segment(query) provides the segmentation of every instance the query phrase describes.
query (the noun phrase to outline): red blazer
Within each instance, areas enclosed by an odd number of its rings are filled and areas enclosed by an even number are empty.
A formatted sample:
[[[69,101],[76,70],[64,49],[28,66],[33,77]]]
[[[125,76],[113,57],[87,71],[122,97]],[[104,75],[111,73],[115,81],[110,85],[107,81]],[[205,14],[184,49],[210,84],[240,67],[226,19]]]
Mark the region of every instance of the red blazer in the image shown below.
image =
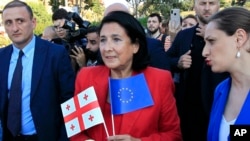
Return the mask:
[[[174,87],[172,79],[170,72],[164,70],[148,67],[141,72],[144,73],[145,77],[154,102],[153,106],[145,108],[135,111],[121,115],[119,120],[116,120],[116,116],[114,116],[115,120],[114,121],[116,126],[118,121],[120,128],[118,132],[116,130],[116,135],[121,134],[128,134],[134,137],[139,138],[143,141],[182,141],[179,118],[177,112],[175,100],[173,95],[174,91]],[[94,86],[100,106],[103,112],[107,99],[108,91],[108,78],[110,74],[110,70],[104,66],[97,66],[91,67],[83,68],[78,74],[75,85],[75,94],[77,94],[89,87]],[[106,141],[107,136],[102,136],[105,132],[103,124],[101,124],[93,127],[84,131],[79,134],[72,137],[70,141],[83,141],[86,139],[93,139],[96,141]],[[108,129],[112,129],[110,124],[107,124]],[[111,135],[112,131],[108,131]],[[107,119],[104,115],[104,120]]]

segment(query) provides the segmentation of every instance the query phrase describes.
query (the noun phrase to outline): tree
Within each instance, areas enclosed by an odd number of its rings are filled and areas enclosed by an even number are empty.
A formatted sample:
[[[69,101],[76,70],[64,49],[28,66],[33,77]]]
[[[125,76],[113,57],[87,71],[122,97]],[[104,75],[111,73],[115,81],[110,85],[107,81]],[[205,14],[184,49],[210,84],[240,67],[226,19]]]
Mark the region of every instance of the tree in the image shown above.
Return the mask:
[[[46,26],[51,25],[52,23],[52,15],[48,13],[46,8],[45,7],[42,3],[43,2],[28,2],[28,3],[31,7],[33,11],[35,17],[37,21],[37,23],[36,28],[34,32],[37,35],[43,34],[42,33]]]
[[[160,13],[163,17],[168,18],[170,14],[170,10],[175,7],[179,7],[180,3],[179,4],[178,0],[127,0],[132,6],[135,11],[136,11],[135,15],[138,15],[136,16],[141,17],[149,15],[151,13],[155,12]]]
[[[80,7],[81,11],[80,15],[86,19],[88,19],[88,20],[92,22],[90,23],[96,22],[98,23],[103,18],[104,6],[98,1],[100,0],[85,0],[85,1],[80,3]]]
[[[138,18],[138,8],[140,3],[144,1],[142,0],[126,0],[128,3],[129,1],[132,6],[134,10],[133,11],[132,15],[135,15],[136,18]]]
[[[232,4],[230,5],[235,6],[244,6],[244,5],[246,2],[246,0],[235,0],[237,1],[233,0],[232,0]]]
[[[50,0],[49,2],[49,6],[50,4],[52,6],[52,10],[53,12],[57,10],[58,9],[59,9],[60,4],[61,6],[61,2],[58,0]]]
[[[193,9],[194,1],[192,0],[184,0],[181,2],[181,6],[180,9],[184,11],[192,11]]]

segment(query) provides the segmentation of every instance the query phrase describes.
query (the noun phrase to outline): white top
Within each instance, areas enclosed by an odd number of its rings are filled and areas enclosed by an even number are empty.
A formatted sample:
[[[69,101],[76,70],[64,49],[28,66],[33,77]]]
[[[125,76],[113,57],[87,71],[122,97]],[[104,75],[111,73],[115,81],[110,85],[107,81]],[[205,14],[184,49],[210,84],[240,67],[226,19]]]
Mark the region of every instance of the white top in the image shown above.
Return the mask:
[[[233,125],[235,123],[236,119],[230,120],[232,121],[227,122],[223,114],[222,118],[219,132],[219,141],[227,141],[228,139],[229,134],[230,130],[230,125]]]

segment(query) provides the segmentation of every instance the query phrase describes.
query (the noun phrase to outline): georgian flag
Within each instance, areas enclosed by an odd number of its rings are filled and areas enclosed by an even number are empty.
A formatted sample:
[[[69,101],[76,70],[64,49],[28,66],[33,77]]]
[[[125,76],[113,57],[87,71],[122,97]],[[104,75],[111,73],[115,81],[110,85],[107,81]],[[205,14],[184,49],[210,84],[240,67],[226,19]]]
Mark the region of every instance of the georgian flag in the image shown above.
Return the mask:
[[[67,133],[67,136],[70,137],[79,133],[82,131],[94,126],[98,124],[104,123],[103,115],[102,114],[96,95],[94,88],[92,86],[72,98],[61,104],[61,107],[64,119],[66,129]]]

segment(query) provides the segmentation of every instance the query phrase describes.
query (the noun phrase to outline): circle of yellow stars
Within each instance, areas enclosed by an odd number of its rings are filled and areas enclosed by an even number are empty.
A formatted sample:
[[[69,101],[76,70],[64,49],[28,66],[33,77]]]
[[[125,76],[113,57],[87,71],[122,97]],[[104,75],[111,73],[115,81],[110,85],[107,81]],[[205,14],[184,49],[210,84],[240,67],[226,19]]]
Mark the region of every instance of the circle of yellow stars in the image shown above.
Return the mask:
[[[126,104],[132,101],[134,97],[134,94],[132,90],[128,88],[120,88],[118,92],[118,96],[119,100],[123,103],[127,103]],[[125,90],[126,91],[129,92],[130,96],[128,99],[123,99],[121,96],[122,92],[123,94]]]

